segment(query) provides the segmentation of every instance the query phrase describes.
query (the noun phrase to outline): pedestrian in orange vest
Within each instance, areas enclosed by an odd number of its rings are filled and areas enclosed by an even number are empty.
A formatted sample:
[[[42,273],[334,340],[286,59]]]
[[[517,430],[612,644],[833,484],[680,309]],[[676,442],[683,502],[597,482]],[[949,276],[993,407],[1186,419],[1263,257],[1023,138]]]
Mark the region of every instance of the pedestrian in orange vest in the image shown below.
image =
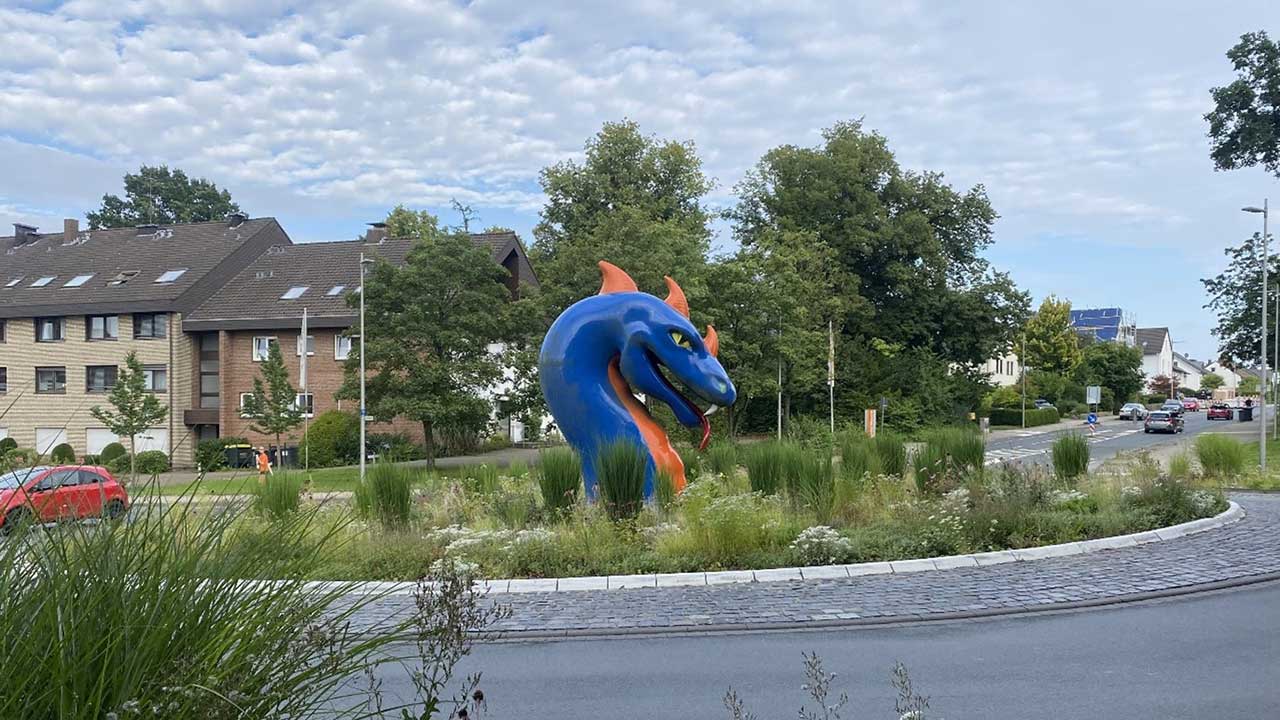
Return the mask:
[[[256,458],[260,484],[265,485],[267,475],[272,471],[269,457],[264,447],[259,446],[257,450],[257,456]]]

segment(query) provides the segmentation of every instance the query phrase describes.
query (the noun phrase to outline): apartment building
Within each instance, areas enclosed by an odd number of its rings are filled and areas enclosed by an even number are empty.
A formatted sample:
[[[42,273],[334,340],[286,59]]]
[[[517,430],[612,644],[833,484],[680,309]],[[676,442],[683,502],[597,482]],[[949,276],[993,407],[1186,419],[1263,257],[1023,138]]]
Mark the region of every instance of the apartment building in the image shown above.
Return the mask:
[[[358,412],[358,401],[336,399],[358,323],[358,313],[347,301],[360,285],[360,256],[383,259],[396,265],[404,262],[414,240],[387,237],[385,227],[375,223],[361,240],[272,245],[182,320],[182,329],[199,349],[199,398],[187,417],[199,437],[233,436],[246,437],[255,444],[275,441],[250,430],[251,421],[242,415],[242,407],[272,343],[279,343],[293,384],[300,389],[298,401],[308,418],[332,409]],[[515,296],[521,285],[537,285],[522,244],[513,232],[471,235],[476,244],[489,250],[492,259],[508,271],[508,287]],[[403,432],[419,443],[424,439],[421,424],[409,420],[376,418],[369,421],[369,432]],[[304,350],[307,354],[307,394],[301,394],[300,361]],[[301,337],[302,309],[306,308],[309,328],[305,340]],[[301,437],[301,428],[290,437],[295,442]]]
[[[270,248],[291,243],[276,220],[235,215],[224,221],[170,226],[146,225],[130,228],[81,231],[76,220],[66,220],[61,233],[40,233],[36,227],[17,224],[13,236],[0,239],[0,384],[0,435],[45,454],[56,444],[68,442],[79,455],[96,453],[117,438],[90,414],[93,407],[104,404],[128,353],[134,351],[145,367],[148,388],[160,397],[169,411],[166,421],[140,438],[139,449],[163,449],[178,465],[191,464],[195,428],[189,424],[191,409],[198,407],[198,341],[181,330],[184,317]]]

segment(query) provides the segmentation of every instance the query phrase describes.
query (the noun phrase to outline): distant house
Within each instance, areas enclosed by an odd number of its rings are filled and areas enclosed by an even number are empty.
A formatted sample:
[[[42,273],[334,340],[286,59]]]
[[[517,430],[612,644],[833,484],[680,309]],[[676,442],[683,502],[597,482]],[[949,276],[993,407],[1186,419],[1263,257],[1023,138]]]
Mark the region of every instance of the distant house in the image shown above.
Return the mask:
[[[986,375],[991,383],[999,387],[1014,386],[1019,380],[1021,371],[1016,353],[1007,353],[989,360],[984,363],[981,369]]]
[[[1161,376],[1172,377],[1174,373],[1174,363],[1171,337],[1166,326],[1155,328],[1137,328],[1135,333],[1137,346],[1141,348],[1143,355],[1142,369],[1149,389],[1154,378]]]
[[[1232,368],[1225,365],[1219,360],[1209,361],[1205,366],[1207,371],[1218,375],[1223,379],[1223,383],[1221,387],[1214,392],[1215,399],[1229,399],[1235,397],[1240,381],[1240,375]]]
[[[1201,380],[1208,371],[1205,364],[1176,352],[1173,353],[1176,387],[1188,391],[1197,392],[1201,391]]]

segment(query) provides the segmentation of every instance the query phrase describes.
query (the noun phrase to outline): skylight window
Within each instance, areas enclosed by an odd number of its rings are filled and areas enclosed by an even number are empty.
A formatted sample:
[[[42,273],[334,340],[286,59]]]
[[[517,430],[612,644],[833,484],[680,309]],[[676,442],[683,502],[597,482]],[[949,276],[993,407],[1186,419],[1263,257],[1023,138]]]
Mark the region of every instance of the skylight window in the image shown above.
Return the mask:
[[[157,283],[172,283],[182,276],[187,270],[186,268],[180,269],[169,270],[160,275],[154,282]]]
[[[63,287],[78,287],[83,285],[95,275],[93,274],[86,274],[82,275],[77,275],[63,285]]]
[[[344,285],[336,285],[329,290],[326,294],[328,296],[336,296],[342,293],[346,286]]]
[[[111,279],[108,283],[109,286],[118,286],[126,283],[138,274],[139,271],[134,270],[132,271],[122,271]]]
[[[21,282],[24,276],[18,276],[7,283],[5,287],[10,288],[14,287]]]
[[[292,287],[282,295],[280,299],[285,300],[292,300],[301,297],[310,286],[295,286]]]
[[[38,279],[31,283],[29,287],[42,287],[46,286],[52,282],[57,276],[45,276]]]

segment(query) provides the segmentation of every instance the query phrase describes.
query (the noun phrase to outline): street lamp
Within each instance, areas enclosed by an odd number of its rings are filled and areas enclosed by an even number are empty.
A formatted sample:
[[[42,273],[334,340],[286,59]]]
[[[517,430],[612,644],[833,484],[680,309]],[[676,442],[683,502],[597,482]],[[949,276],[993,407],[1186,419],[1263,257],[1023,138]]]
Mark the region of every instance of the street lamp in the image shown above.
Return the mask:
[[[1267,266],[1269,258],[1268,247],[1268,219],[1269,213],[1268,200],[1264,199],[1263,207],[1250,206],[1244,207],[1242,211],[1252,213],[1260,213],[1263,217],[1262,249],[1262,279],[1261,283],[1262,293],[1261,303],[1262,307],[1261,332],[1261,363],[1262,367],[1260,387],[1261,395],[1260,450],[1260,469],[1264,474],[1266,470],[1266,420],[1267,358]]]
[[[363,251],[360,255],[359,314],[360,333],[359,348],[359,365],[360,397],[359,420],[360,429],[359,436],[359,481],[363,485],[366,475],[366,415],[365,356],[365,270],[367,266],[373,263],[372,259],[366,258]]]

